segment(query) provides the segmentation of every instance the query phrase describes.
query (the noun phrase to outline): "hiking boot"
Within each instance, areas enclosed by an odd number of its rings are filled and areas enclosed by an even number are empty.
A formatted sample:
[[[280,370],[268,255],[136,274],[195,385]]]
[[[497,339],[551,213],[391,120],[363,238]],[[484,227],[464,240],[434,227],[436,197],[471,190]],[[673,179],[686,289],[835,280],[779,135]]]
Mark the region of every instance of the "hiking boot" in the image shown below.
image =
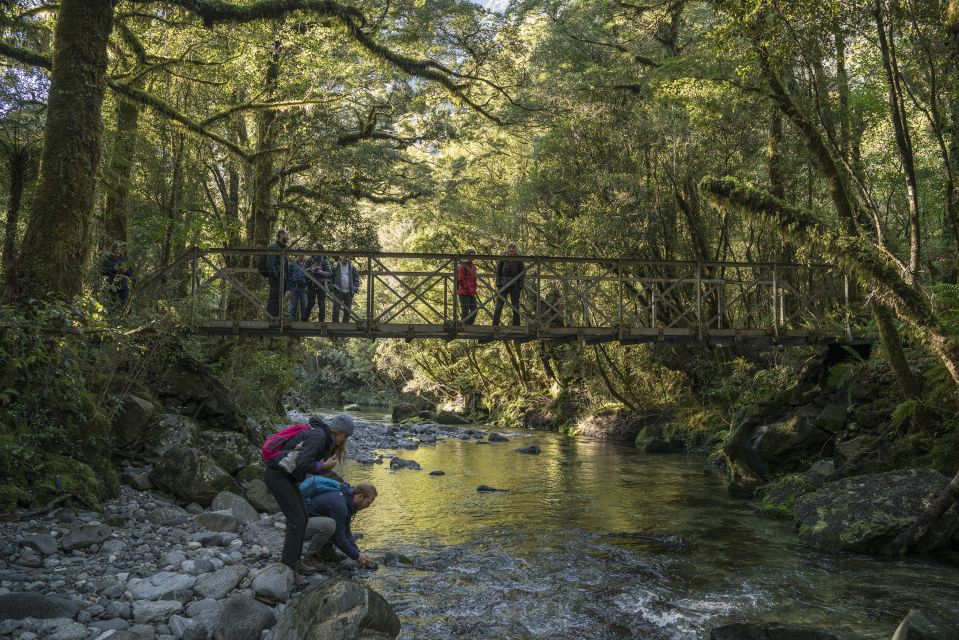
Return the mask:
[[[331,544],[327,544],[319,551],[311,553],[318,561],[329,563],[339,563],[346,557],[336,551]]]
[[[312,575],[325,569],[327,566],[316,558],[306,554],[297,565],[296,574],[300,576],[307,576]]]

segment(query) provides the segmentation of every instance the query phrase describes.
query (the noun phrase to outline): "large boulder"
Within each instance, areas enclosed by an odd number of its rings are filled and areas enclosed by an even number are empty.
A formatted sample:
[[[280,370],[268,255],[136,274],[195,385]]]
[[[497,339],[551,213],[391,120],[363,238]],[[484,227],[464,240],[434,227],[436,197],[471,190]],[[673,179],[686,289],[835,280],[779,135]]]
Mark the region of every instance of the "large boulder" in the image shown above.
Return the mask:
[[[203,529],[207,531],[224,532],[235,533],[240,529],[240,524],[237,518],[229,511],[209,511],[200,513],[196,517],[196,523]]]
[[[402,421],[416,416],[418,409],[413,405],[408,403],[404,403],[396,403],[392,408],[392,422],[397,423],[402,422]]]
[[[349,579],[337,578],[329,581],[315,589],[305,592],[287,606],[281,614],[273,633],[275,638],[287,640],[351,640],[368,635],[376,634],[394,639],[399,633],[401,626],[400,620],[392,608],[381,595],[360,583]]]
[[[276,620],[273,611],[267,606],[255,600],[248,595],[235,593],[226,600],[220,610],[212,629],[213,640],[259,640],[263,631],[273,626]],[[273,634],[278,639],[287,637]]]
[[[156,463],[150,476],[151,482],[160,489],[170,493],[187,502],[196,502],[202,505],[210,505],[218,493],[225,490],[237,490],[236,484],[232,477],[223,470],[210,458],[196,449],[183,446],[175,446],[167,451]]]
[[[225,567],[217,571],[199,576],[193,588],[194,592],[202,598],[208,598],[214,600],[221,600],[237,587],[240,582],[248,574],[248,568],[244,565],[235,565]]]
[[[160,572],[147,578],[130,581],[129,590],[134,600],[183,600],[188,601],[192,598],[189,592],[196,582],[197,578],[179,573],[171,572]]]
[[[795,504],[795,513],[800,535],[803,539],[823,549],[870,553],[878,552],[911,524],[947,486],[950,480],[933,469],[900,471],[863,475],[826,483],[818,490],[798,498]],[[939,519],[935,527],[920,540],[917,550],[927,551],[946,546],[959,527],[959,513],[954,508]]]
[[[116,397],[118,407],[112,421],[112,430],[115,445],[119,448],[124,449],[135,447],[139,444],[144,434],[144,431],[156,412],[156,408],[152,402],[138,396],[130,394],[126,394]]]
[[[227,491],[223,491],[216,495],[211,505],[211,509],[215,511],[230,511],[241,525],[245,525],[259,520],[259,514],[255,508],[244,498],[234,493]]]
[[[199,431],[197,424],[192,420],[176,414],[163,414],[157,422],[149,426],[143,433],[143,458],[149,462],[154,462],[163,456],[168,451],[177,446],[193,446],[196,442]]]
[[[42,595],[37,593],[19,592],[12,592],[0,596],[0,620],[29,618],[48,619],[60,618],[73,619],[80,610],[81,603],[72,599],[51,595]]]
[[[762,622],[764,623],[734,623],[714,628],[710,630],[709,640],[855,640],[856,636],[840,632],[832,632],[802,625]]]
[[[257,511],[265,513],[275,513],[280,511],[278,503],[270,490],[262,479],[256,478],[243,481],[240,483],[249,502]]]
[[[846,423],[846,406],[833,396],[819,396],[812,402],[789,410],[775,404],[763,403],[747,406],[734,417],[731,435],[722,449],[734,481],[760,484],[773,476],[800,471],[814,458],[831,455],[836,436]]]
[[[438,424],[449,425],[459,425],[468,424],[471,422],[464,417],[454,412],[445,410],[443,411],[439,411],[436,415],[435,420]]]
[[[281,563],[273,563],[262,570],[253,578],[251,586],[257,599],[270,604],[274,604],[286,602],[292,590],[294,583],[294,575],[292,569]]]
[[[246,425],[239,415],[238,410],[229,390],[202,364],[181,351],[161,374],[161,378],[155,389],[156,392],[165,405],[180,414],[192,416],[207,429],[235,431],[246,431]]]
[[[259,451],[243,433],[224,431],[206,431],[200,433],[198,437],[196,447],[211,458],[222,468],[229,473],[233,474],[237,473],[247,466],[256,462],[259,458]]]

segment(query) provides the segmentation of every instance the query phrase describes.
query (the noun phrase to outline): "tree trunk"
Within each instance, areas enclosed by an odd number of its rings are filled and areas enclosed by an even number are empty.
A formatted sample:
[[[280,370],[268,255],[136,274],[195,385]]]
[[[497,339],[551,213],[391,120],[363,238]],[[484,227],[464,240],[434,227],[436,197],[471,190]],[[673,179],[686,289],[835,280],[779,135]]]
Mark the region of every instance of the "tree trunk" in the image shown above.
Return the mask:
[[[890,310],[874,300],[870,306],[878,327],[881,342],[886,351],[890,365],[906,398],[919,399],[921,394],[921,385],[911,369],[906,358],[895,318]]]
[[[113,21],[113,2],[109,0],[62,0],[55,30],[53,60],[45,133],[36,188],[18,266],[15,293],[17,299],[53,296],[69,302],[81,291],[85,265],[89,255],[89,228],[93,210],[95,186],[102,130],[101,109],[105,86],[104,78],[107,62],[107,47]]]
[[[128,199],[133,162],[136,144],[139,110],[139,105],[118,95],[117,100],[116,118],[117,124],[116,138],[109,165],[103,180],[107,195],[104,213],[104,245],[113,241],[126,242],[129,238],[129,222]]]
[[[274,182],[274,160],[272,151],[277,137],[277,112],[271,109],[261,110],[257,117],[257,138],[256,155],[253,168],[253,186],[252,209],[248,238],[253,247],[265,247],[270,243],[276,222],[272,197],[272,186]],[[273,99],[280,70],[281,41],[277,39],[273,43],[271,55],[266,71],[264,81],[265,99]],[[278,31],[279,23],[274,24],[274,34]]]
[[[16,243],[20,211],[30,157],[29,151],[18,149],[8,158],[10,177],[6,223],[2,254],[3,268],[8,277],[8,288],[12,285],[11,274],[16,273]]]

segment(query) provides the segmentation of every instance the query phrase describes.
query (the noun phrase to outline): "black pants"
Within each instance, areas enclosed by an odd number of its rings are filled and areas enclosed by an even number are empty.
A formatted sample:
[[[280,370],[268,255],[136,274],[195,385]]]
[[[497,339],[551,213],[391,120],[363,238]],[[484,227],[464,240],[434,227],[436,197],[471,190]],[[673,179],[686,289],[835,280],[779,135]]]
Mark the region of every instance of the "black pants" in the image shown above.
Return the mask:
[[[460,309],[460,317],[464,325],[473,325],[475,322],[477,310],[477,301],[475,296],[465,295],[459,295]]]
[[[269,291],[267,305],[267,312],[271,318],[278,318],[280,311],[280,296],[281,296],[279,279],[271,277],[268,279],[269,285]]]
[[[326,293],[325,289],[312,285],[308,285],[307,292],[307,301],[304,320],[310,321],[311,314],[314,307],[318,302],[319,313],[318,311],[318,322],[325,322],[326,310]]]
[[[497,294],[492,323],[495,326],[499,325],[504,304],[507,295],[509,295],[512,312],[512,326],[520,326],[520,311],[519,302],[522,289],[517,286],[511,286],[509,289],[503,290]]]
[[[286,533],[282,553],[282,562],[294,570],[301,556],[305,536],[308,517],[304,502],[298,484],[289,473],[267,466],[264,476],[264,481],[276,500],[286,518]]]
[[[341,322],[345,323],[350,322],[350,312],[352,305],[354,294],[341,292],[336,292],[333,297],[333,312],[332,322]],[[342,308],[342,320],[339,319],[341,306]]]

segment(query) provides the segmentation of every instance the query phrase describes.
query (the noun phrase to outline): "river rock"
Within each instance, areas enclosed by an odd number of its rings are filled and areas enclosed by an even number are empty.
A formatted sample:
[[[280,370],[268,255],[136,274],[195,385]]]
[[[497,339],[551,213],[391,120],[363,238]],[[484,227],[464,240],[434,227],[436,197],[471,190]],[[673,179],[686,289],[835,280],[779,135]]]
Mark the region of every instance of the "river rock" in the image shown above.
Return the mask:
[[[248,502],[259,512],[266,513],[276,513],[281,510],[275,498],[268,488],[263,480],[259,478],[248,479],[240,482]]]
[[[150,469],[141,467],[127,467],[120,473],[120,479],[128,485],[140,491],[148,491],[153,489],[153,485],[149,478]]]
[[[429,472],[428,476],[444,476],[445,472],[441,470],[436,470]]]
[[[286,640],[351,640],[362,637],[381,637],[394,638],[399,634],[401,623],[395,612],[381,595],[358,582],[343,578],[335,578],[314,589],[305,592],[287,606],[281,614],[273,633],[274,637]]]
[[[211,505],[211,509],[215,511],[230,511],[241,525],[243,525],[259,520],[259,514],[255,508],[245,499],[229,491],[222,491],[214,499]]]
[[[118,409],[112,421],[113,442],[118,447],[122,449],[134,447],[140,443],[148,424],[155,414],[156,408],[152,402],[132,394],[126,394],[117,397]]]
[[[165,526],[173,526],[184,523],[190,518],[190,513],[179,507],[171,505],[164,505],[151,510],[147,516],[147,520],[154,524]]]
[[[244,434],[226,431],[206,431],[200,433],[197,439],[196,447],[211,458],[223,469],[229,473],[234,474],[259,459],[259,451]]]
[[[208,531],[231,532],[238,531],[240,524],[236,517],[229,511],[211,511],[202,513],[196,516],[196,523]]]
[[[209,505],[220,491],[234,489],[236,485],[232,477],[215,464],[212,459],[196,449],[183,446],[175,446],[164,453],[154,466],[150,479],[159,488],[172,494],[185,501]]]
[[[536,444],[532,444],[525,447],[515,449],[516,452],[526,454],[540,454],[541,450],[540,446]]]
[[[265,568],[254,577],[251,586],[254,592],[256,599],[271,604],[286,602],[292,590],[294,581],[293,570],[281,563],[273,563]]]
[[[50,534],[36,534],[24,538],[23,545],[36,551],[41,554],[46,556],[58,553],[58,546],[56,541]]]
[[[75,622],[69,622],[59,626],[50,634],[46,636],[46,640],[85,640],[89,637],[90,633],[86,625]]]
[[[488,437],[488,442],[508,442],[509,438],[497,432],[491,432]]]
[[[491,487],[487,485],[479,485],[476,489],[477,492],[487,493],[506,492],[509,490],[503,489],[499,489]]]
[[[447,425],[463,425],[468,424],[471,422],[464,417],[456,413],[449,411],[439,411],[436,415],[435,420],[437,423]]]
[[[820,489],[797,499],[795,509],[800,535],[806,541],[826,550],[875,553],[906,529],[947,486],[949,479],[933,469],[888,472],[858,476],[824,484]],[[954,508],[941,517],[934,528],[920,541],[917,550],[927,551],[943,547],[949,543],[952,536],[959,528],[959,513]]]
[[[170,631],[175,638],[182,638],[190,627],[194,626],[195,622],[191,619],[178,615],[172,615],[167,622],[167,625],[170,629]]]
[[[78,613],[81,605],[78,601],[53,595],[43,595],[35,593],[11,592],[0,596],[0,620],[10,619],[17,620],[26,618],[49,619],[63,618],[72,620]]]
[[[670,439],[665,436],[661,425],[655,424],[650,424],[644,426],[635,437],[634,444],[637,449],[645,453],[655,454],[662,453],[667,453],[679,451],[683,448],[682,442]]]
[[[899,626],[893,636],[892,640],[959,640],[959,620],[946,620],[935,615],[926,613],[916,609],[912,609]]]
[[[100,544],[112,535],[113,529],[107,525],[82,525],[71,529],[61,540],[61,546],[64,551],[69,551],[81,549]]]
[[[273,611],[267,606],[244,594],[235,593],[225,601],[218,615],[212,630],[213,640],[259,640],[263,631],[273,626],[276,621]],[[287,636],[274,634],[274,638],[287,640]]]
[[[192,590],[202,598],[217,600],[225,598],[230,592],[234,590],[241,581],[248,573],[248,568],[243,565],[233,565],[198,577]]]
[[[420,470],[423,468],[415,461],[409,460],[405,460],[397,457],[393,457],[390,462],[390,469],[405,469]]]
[[[195,577],[172,572],[161,572],[149,577],[138,581],[130,587],[130,592],[135,600],[165,600],[190,590],[197,581]]]
[[[139,624],[155,623],[159,622],[164,623],[173,615],[182,611],[183,607],[181,602],[174,600],[161,600],[157,601],[144,600],[132,602],[133,621]]]
[[[398,565],[411,566],[414,564],[412,559],[402,554],[390,551],[385,553],[381,562],[386,566]]]
[[[709,640],[856,640],[857,636],[836,632],[832,632],[801,625],[774,623],[735,623],[715,628],[710,630]]]

